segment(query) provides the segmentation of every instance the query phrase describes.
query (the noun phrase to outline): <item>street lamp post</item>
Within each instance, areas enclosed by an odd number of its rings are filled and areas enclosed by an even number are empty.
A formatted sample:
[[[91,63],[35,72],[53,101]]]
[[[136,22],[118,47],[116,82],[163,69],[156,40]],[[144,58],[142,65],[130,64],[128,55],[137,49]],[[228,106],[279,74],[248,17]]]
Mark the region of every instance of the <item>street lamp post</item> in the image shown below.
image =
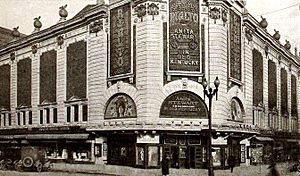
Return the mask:
[[[207,96],[209,101],[208,118],[208,127],[209,125],[208,134],[208,142],[207,146],[208,150],[208,160],[207,158],[208,164],[208,175],[210,176],[214,176],[213,168],[212,163],[212,157],[211,140],[212,136],[211,121],[211,113],[212,99],[215,94],[216,96],[216,101],[217,99],[218,88],[220,84],[220,82],[217,76],[214,82],[215,87],[214,91],[213,89],[209,87],[208,90],[206,89],[208,85],[206,78],[203,78],[202,83],[204,95],[204,99],[206,95]]]

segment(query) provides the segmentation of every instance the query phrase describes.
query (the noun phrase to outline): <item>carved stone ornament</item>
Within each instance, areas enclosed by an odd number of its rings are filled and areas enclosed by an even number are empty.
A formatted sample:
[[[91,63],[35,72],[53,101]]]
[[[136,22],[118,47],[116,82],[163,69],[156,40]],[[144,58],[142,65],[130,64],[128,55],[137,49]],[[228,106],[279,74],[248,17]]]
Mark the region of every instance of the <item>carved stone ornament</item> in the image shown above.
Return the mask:
[[[211,8],[210,9],[209,14],[210,18],[214,19],[214,23],[216,23],[216,20],[219,19],[220,19],[221,13],[219,8],[215,7]]]
[[[273,36],[274,39],[279,40],[281,36],[280,37],[279,31],[278,31],[275,29],[274,28],[275,34]]]
[[[262,19],[259,24],[260,24],[260,26],[264,29],[266,29],[268,25],[268,21],[267,23],[266,18],[264,18],[261,16]]]
[[[228,16],[227,18],[228,14],[227,16],[228,13],[227,10],[223,9],[222,12],[222,20],[224,23],[225,24],[228,20]]]
[[[67,5],[67,4],[64,6],[59,7],[59,15],[60,17],[65,19],[68,15],[68,13],[66,9]]]
[[[15,59],[15,53],[13,51],[10,55],[10,60],[13,62]]]
[[[245,30],[246,39],[247,38],[250,43],[253,39],[253,34],[252,30],[251,30],[247,28]]]
[[[290,50],[291,46],[290,42],[287,40],[286,39],[286,44],[283,46],[288,50]]]
[[[58,36],[56,39],[58,45],[61,46],[64,42],[63,36]]]
[[[90,33],[96,33],[102,30],[103,28],[103,21],[101,20],[97,20],[93,22],[90,24]]]
[[[265,51],[265,55],[268,56],[269,52],[269,46],[270,45],[266,44],[264,49]]]
[[[143,17],[145,16],[147,11],[146,10],[146,5],[142,4],[138,6],[137,6],[135,10],[137,14],[137,17],[142,19],[140,20],[143,21]]]
[[[20,32],[18,31],[19,27],[18,25],[17,27],[13,28],[12,35],[15,37],[20,37]]]
[[[37,45],[35,44],[36,45],[32,45],[31,48],[32,53],[35,54],[37,53]]]
[[[158,15],[159,13],[159,8],[157,4],[153,3],[152,3],[149,5],[148,6],[147,10],[148,8],[148,14],[151,15],[152,15],[152,20],[154,20],[154,15]]]
[[[34,27],[38,29],[40,29],[42,27],[42,23],[40,21],[41,16],[40,16],[36,18],[34,18]]]

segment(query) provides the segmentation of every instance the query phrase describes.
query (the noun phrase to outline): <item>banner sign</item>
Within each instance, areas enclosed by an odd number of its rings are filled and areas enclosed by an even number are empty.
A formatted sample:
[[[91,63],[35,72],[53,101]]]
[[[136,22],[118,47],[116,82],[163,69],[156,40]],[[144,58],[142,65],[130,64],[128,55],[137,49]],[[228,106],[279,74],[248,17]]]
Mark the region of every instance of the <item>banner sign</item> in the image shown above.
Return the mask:
[[[199,1],[195,0],[179,0],[181,1],[174,0],[170,0],[169,13],[170,11],[169,32],[169,42],[170,46],[169,51],[169,71],[188,71],[199,72],[200,68],[199,37]]]
[[[114,76],[131,73],[131,9],[130,4],[126,4],[124,5],[110,10],[110,76]]]
[[[206,106],[202,99],[196,95],[190,92],[185,91],[181,91],[173,94],[166,98],[161,107],[160,113],[160,117],[163,118],[193,118],[204,119],[208,118],[208,114]]]

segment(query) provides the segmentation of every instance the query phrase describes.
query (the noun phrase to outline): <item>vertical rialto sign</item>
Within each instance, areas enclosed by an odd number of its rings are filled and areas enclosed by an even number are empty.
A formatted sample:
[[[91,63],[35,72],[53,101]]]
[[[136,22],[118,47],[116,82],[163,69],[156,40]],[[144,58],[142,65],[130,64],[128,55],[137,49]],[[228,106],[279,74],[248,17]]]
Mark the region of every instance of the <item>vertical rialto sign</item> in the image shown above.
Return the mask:
[[[200,41],[199,32],[199,1],[195,0],[170,0],[169,9],[169,67],[169,71],[179,71],[200,72],[200,53],[199,48]]]

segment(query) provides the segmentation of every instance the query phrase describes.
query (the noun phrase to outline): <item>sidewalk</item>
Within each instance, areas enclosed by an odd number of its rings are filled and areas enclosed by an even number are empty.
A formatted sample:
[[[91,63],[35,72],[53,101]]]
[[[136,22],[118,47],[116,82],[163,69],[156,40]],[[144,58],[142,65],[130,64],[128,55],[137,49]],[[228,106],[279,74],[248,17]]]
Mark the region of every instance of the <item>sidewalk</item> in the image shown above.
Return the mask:
[[[161,176],[161,169],[141,169],[123,166],[109,165],[87,164],[72,164],[58,163],[54,163],[52,171],[61,172],[81,173],[98,174],[102,174],[122,176],[141,176],[139,175],[148,176]],[[215,176],[266,176],[268,172],[268,165],[262,165],[260,166],[245,166],[235,167],[233,173],[230,173],[230,170],[214,170]],[[198,175],[200,176],[204,176],[208,175],[207,170],[203,169],[170,169],[170,176],[194,176]],[[300,173],[294,172],[288,172],[287,169],[288,163],[279,163],[277,166],[278,171],[280,172],[281,176],[300,176]]]

